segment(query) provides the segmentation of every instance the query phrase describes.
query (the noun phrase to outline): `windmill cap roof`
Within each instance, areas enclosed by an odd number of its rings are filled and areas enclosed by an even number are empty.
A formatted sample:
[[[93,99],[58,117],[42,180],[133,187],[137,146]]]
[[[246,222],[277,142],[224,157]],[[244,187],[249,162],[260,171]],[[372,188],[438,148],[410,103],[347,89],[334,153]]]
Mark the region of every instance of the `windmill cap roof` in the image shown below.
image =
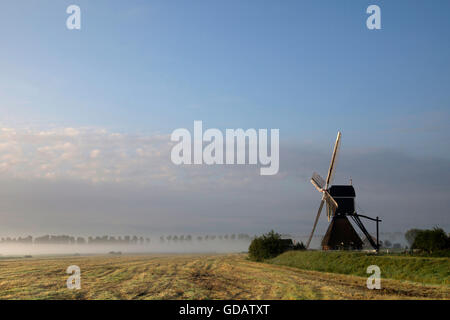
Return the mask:
[[[334,185],[330,187],[329,192],[332,197],[356,197],[355,190],[352,185]]]

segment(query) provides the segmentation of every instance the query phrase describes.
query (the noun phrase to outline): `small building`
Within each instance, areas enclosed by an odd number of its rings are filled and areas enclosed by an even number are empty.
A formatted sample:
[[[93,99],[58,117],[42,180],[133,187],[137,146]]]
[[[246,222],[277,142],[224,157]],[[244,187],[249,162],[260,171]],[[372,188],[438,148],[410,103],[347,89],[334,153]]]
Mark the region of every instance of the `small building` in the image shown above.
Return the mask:
[[[283,246],[284,251],[288,250],[292,250],[294,248],[294,244],[292,239],[281,239],[281,242]]]

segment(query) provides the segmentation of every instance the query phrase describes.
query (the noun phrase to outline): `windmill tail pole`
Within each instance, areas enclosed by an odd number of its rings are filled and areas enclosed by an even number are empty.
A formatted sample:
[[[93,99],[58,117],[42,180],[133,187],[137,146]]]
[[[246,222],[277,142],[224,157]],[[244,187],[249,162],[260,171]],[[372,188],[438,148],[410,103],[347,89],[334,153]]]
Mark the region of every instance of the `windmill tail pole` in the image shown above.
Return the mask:
[[[369,242],[374,249],[378,252],[379,248],[378,235],[378,222],[382,220],[372,218],[364,215],[355,214],[351,214],[353,215],[350,215],[366,237]],[[376,221],[377,225],[377,239],[376,243],[375,241],[364,226],[362,222],[359,217],[361,217],[366,218],[373,221]]]
[[[379,240],[379,220],[380,222],[378,215],[376,218],[376,224],[377,240],[377,248],[376,250],[378,254],[379,252],[380,247]]]

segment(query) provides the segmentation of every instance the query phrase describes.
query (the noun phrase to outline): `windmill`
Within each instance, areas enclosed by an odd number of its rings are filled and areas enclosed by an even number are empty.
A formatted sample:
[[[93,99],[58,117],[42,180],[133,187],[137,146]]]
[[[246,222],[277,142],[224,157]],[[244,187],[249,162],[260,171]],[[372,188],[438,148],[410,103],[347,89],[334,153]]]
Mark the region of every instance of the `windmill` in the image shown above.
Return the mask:
[[[325,203],[327,216],[330,223],[326,233],[322,241],[322,248],[325,250],[342,248],[361,249],[364,244],[347,217],[351,217],[354,222],[361,230],[373,248],[378,251],[379,250],[378,231],[378,225],[381,220],[362,215],[356,213],[354,200],[356,196],[353,185],[331,185],[336,167],[336,162],[341,140],[341,133],[338,132],[332,155],[331,161],[326,180],[325,180],[318,174],[314,172],[310,181],[318,191],[322,194],[322,198],[319,207],[314,223],[312,231],[306,245],[308,249],[315,230],[324,205]],[[359,217],[362,217],[376,222],[377,234],[376,242],[368,232]]]

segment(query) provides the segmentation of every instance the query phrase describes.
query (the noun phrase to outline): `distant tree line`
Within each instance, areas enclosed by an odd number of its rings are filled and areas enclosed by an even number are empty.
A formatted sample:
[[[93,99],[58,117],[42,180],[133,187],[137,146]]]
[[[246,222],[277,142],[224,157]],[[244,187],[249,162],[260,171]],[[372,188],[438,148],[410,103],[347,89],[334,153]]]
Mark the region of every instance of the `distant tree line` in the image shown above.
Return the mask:
[[[250,241],[251,239],[249,235],[245,234],[233,234],[229,235],[227,234],[225,235],[212,235],[198,236],[194,239],[200,242],[200,241],[229,240],[241,240]],[[191,235],[184,236],[184,235],[179,236],[175,235],[169,235],[167,236],[162,236],[160,237],[160,241],[161,243],[165,242],[192,241],[193,239]]]
[[[76,244],[112,244],[139,245],[150,244],[152,240],[148,237],[139,236],[110,236],[106,235],[102,236],[77,237],[66,235],[46,235],[33,238],[32,236],[12,238],[10,237],[4,237],[0,239],[0,244],[63,244],[67,245]],[[159,243],[186,243],[195,241],[199,242],[216,241],[251,241],[250,235],[245,234],[227,234],[223,235],[209,235],[192,237],[192,235],[174,235],[160,236]]]

